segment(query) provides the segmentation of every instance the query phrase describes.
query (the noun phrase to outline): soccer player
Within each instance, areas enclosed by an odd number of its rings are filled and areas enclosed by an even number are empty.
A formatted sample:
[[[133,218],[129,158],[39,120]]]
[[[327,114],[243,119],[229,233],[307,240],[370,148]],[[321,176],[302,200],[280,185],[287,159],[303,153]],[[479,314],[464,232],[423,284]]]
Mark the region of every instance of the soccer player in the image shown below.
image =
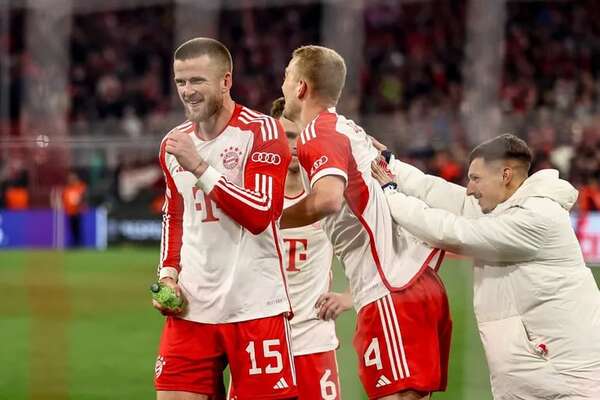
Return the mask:
[[[359,360],[359,375],[370,399],[426,399],[432,391],[445,390],[451,326],[447,298],[443,285],[435,272],[444,257],[440,250],[429,247],[400,229],[395,231],[384,195],[378,183],[371,176],[371,163],[379,154],[364,131],[353,122],[336,113],[335,107],[344,86],[346,71],[344,60],[333,50],[318,46],[305,46],[295,50],[287,68],[282,88],[285,99],[284,117],[293,121],[302,129],[298,142],[298,157],[309,193],[303,200],[283,211],[282,228],[301,226],[320,221],[336,252],[344,264],[358,316],[354,344]]]
[[[331,265],[333,250],[328,238],[317,222],[311,225],[288,229],[282,229],[281,233],[285,246],[288,262],[286,272],[289,293],[295,317],[291,320],[292,348],[296,368],[299,400],[311,400],[320,399],[329,400],[340,399],[341,394],[335,351],[339,345],[335,330],[334,320],[340,313],[352,307],[352,300],[349,293],[329,293],[331,281]],[[307,195],[303,187],[296,150],[296,142],[299,132],[295,124],[281,116],[284,106],[284,98],[274,101],[271,115],[279,119],[285,129],[292,155],[286,178],[284,209],[302,200]],[[337,308],[325,309],[325,303],[321,301],[323,296],[337,296]]]
[[[232,81],[232,60],[228,49],[215,39],[196,38],[182,44],[174,53],[174,80],[188,119],[169,133],[160,146],[160,164],[165,174],[166,188],[159,273],[160,282],[171,287],[187,301],[184,308],[170,312],[154,301],[153,305],[168,316],[162,335],[155,371],[155,384],[158,400],[200,400],[225,398],[222,370],[228,362],[240,399],[296,399],[295,375],[288,336],[287,315],[290,311],[283,268],[283,245],[277,225],[283,206],[284,181],[290,154],[283,128],[276,120],[235,103],[230,96]]]

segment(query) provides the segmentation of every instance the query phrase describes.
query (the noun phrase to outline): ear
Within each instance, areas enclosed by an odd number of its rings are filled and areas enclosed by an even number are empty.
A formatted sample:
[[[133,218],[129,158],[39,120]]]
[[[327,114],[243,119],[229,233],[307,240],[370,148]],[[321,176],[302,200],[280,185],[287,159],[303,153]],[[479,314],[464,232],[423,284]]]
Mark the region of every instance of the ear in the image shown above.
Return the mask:
[[[232,73],[230,72],[226,72],[222,80],[222,92],[224,93],[230,91],[232,87]]]
[[[300,80],[298,81],[297,92],[297,97],[298,99],[302,99],[306,97],[308,90],[308,86],[306,81],[304,80]]]
[[[512,181],[514,172],[512,168],[507,166],[505,166],[502,171],[502,180],[505,185],[507,185]]]

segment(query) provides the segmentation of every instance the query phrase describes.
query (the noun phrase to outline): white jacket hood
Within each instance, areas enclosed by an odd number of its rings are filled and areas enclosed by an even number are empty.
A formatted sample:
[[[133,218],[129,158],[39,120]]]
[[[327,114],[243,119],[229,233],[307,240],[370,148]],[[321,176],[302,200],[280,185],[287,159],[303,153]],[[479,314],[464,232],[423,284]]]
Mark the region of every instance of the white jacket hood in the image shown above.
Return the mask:
[[[556,202],[563,208],[568,211],[572,208],[576,201],[578,196],[578,191],[567,181],[559,178],[559,172],[554,169],[545,169],[537,172],[528,177],[510,198],[505,202],[508,206],[516,203],[520,203],[524,200],[531,197],[540,197],[547,198]]]

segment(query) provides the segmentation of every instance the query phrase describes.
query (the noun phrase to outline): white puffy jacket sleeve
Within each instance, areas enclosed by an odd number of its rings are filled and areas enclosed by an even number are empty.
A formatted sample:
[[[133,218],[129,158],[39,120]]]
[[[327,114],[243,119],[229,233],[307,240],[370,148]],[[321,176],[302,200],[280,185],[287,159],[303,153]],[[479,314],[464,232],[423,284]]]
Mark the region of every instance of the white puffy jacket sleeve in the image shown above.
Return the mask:
[[[446,210],[430,207],[424,202],[418,199],[393,190],[386,190],[386,196],[394,221],[415,236],[434,246],[453,252],[492,262],[512,263],[527,261],[533,259],[544,242],[549,224],[548,219],[541,217],[539,213],[517,206],[511,208],[499,215],[481,216],[472,218],[458,215]]]
[[[388,166],[394,176],[399,189],[403,193],[421,199],[431,207],[444,209],[457,215],[467,215],[471,216],[482,215],[480,208],[476,200],[466,194],[466,188],[456,184],[448,182],[439,177],[425,174],[417,168],[409,164],[400,161],[396,159],[392,159]]]

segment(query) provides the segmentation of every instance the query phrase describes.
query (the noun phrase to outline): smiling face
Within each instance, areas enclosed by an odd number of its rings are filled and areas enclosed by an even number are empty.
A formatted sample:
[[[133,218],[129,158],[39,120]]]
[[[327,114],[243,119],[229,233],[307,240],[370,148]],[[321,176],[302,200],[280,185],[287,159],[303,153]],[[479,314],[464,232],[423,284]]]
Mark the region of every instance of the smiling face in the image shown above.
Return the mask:
[[[184,106],[187,118],[193,122],[202,122],[206,121],[212,117],[222,108],[223,104],[224,94],[227,93],[231,86],[231,73],[225,71],[223,67],[216,62],[208,55],[203,55],[198,57],[181,60],[176,59],[174,62],[174,79],[178,92],[180,98]]]
[[[495,209],[497,205],[506,200],[509,194],[508,184],[512,175],[512,170],[508,167],[504,166],[502,161],[493,161],[487,162],[482,158],[476,158],[470,163],[468,174],[467,195],[473,195],[478,201],[481,209],[483,213],[489,213]]]

